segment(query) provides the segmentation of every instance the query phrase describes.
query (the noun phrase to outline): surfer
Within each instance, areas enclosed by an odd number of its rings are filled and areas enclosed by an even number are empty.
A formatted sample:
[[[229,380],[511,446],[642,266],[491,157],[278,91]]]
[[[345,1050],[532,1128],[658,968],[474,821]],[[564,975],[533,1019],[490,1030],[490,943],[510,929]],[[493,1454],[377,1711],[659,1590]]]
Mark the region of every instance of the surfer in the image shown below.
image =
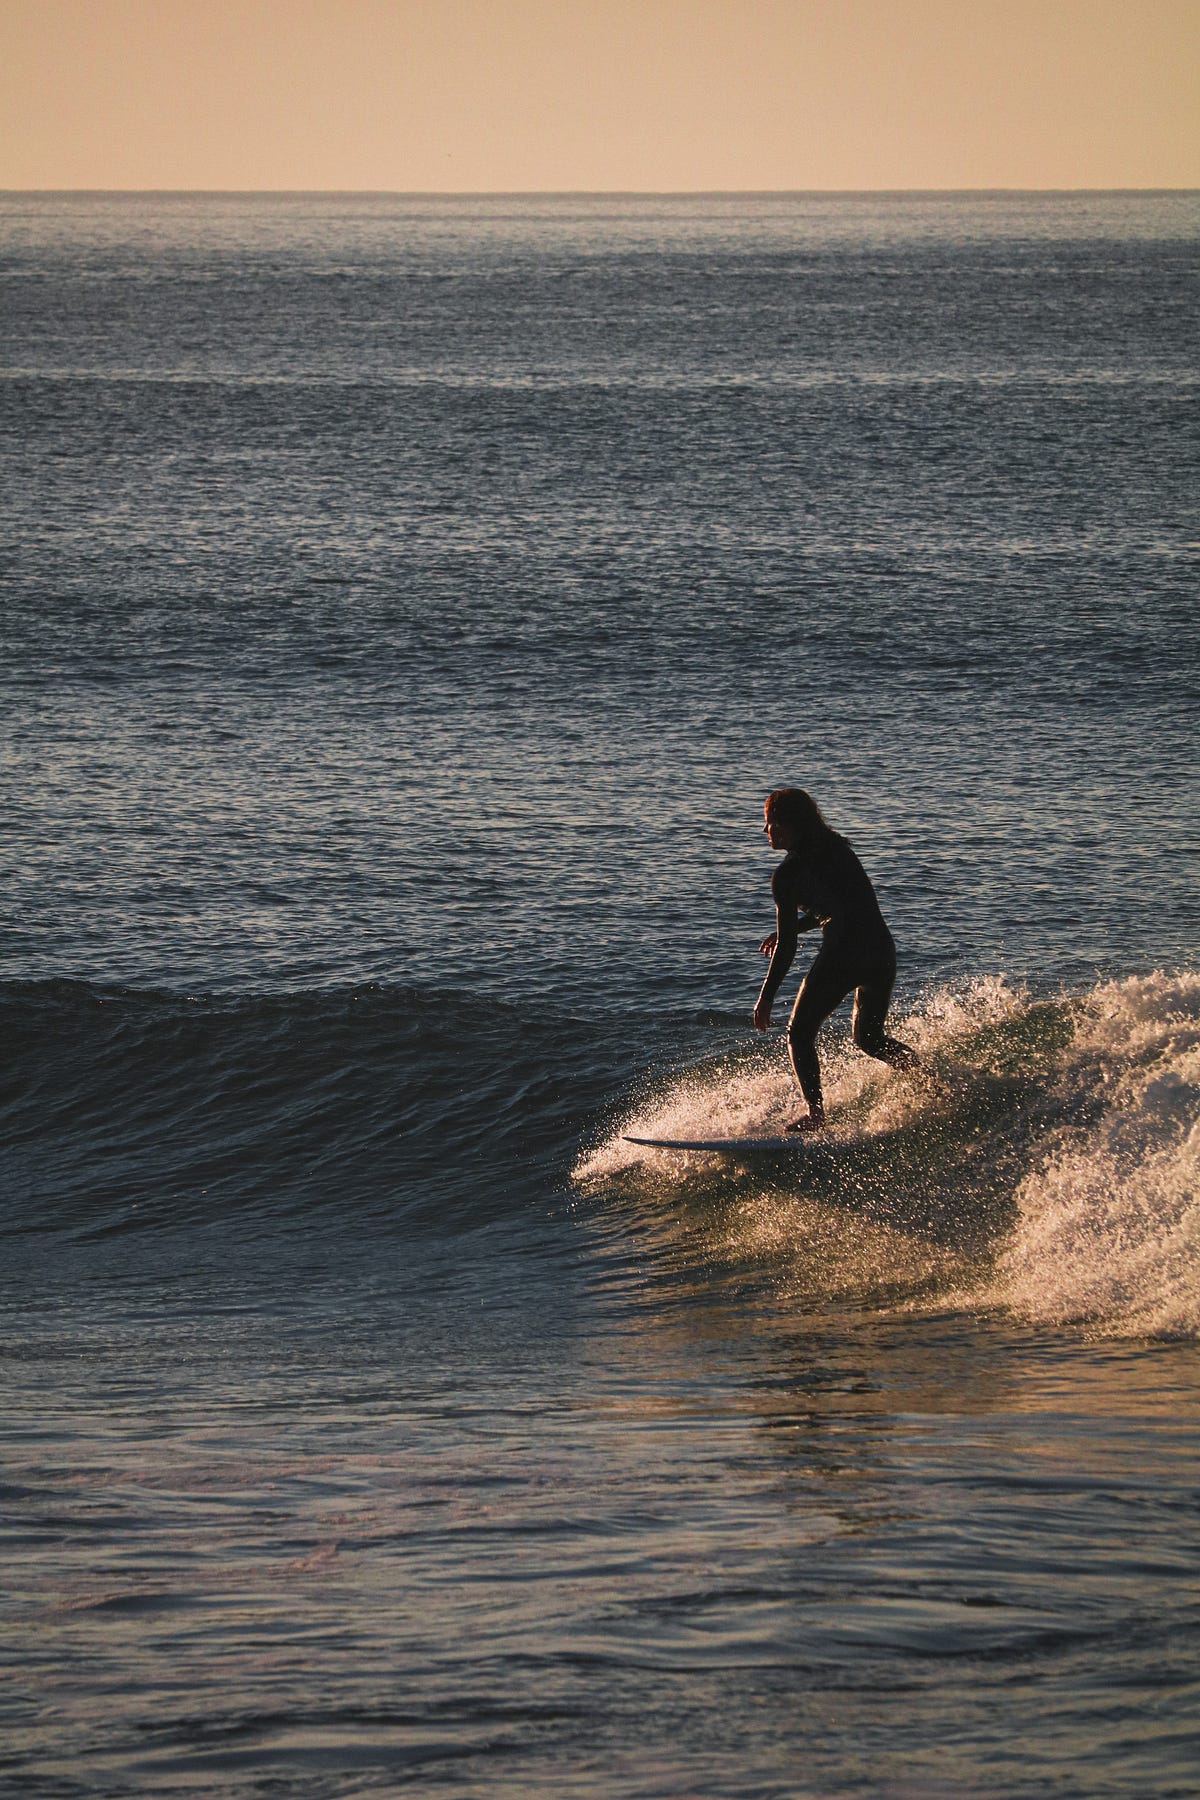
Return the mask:
[[[771,847],[787,853],[771,877],[777,928],[758,947],[770,961],[753,1014],[754,1028],[764,1032],[769,1027],[773,1002],[795,956],[799,933],[821,926],[822,944],[799,989],[789,1021],[787,1039],[791,1065],[809,1112],[786,1127],[787,1132],[812,1132],[825,1124],[816,1037],[820,1025],[852,991],[855,997],[852,1025],[853,1042],[868,1055],[898,1067],[915,1066],[917,1054],[883,1029],[896,971],[895,947],[867,874],[847,841],[827,825],[815,801],[803,789],[781,788],[770,792],[764,804],[764,829]]]

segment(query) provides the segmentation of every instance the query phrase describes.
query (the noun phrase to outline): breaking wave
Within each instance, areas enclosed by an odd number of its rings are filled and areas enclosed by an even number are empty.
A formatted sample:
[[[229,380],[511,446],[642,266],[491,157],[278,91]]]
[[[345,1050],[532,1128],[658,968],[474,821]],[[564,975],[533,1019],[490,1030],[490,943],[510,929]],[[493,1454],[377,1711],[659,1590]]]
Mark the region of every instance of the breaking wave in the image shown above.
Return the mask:
[[[576,1165],[575,1181],[620,1207],[640,1206],[642,1231],[661,1237],[649,1214],[670,1215],[680,1254],[767,1271],[805,1303],[831,1298],[1005,1308],[1037,1324],[1083,1326],[1115,1335],[1200,1336],[1200,974],[1158,972],[1100,984],[1084,994],[1039,998],[996,977],[933,993],[896,1029],[922,1053],[921,1071],[904,1077],[847,1050],[825,1056],[830,1131],[800,1152],[741,1160],[650,1150],[625,1142],[624,1133],[652,1136],[773,1135],[796,1111],[796,1098],[780,1051],[749,1050],[670,1076],[642,1094],[610,1134],[589,1148]]]
[[[102,988],[67,982],[4,984],[0,1004],[9,1056],[0,1084],[4,1168],[0,1230],[11,1238],[54,1231],[85,1238],[253,1218],[262,1230],[366,1229],[451,1232],[544,1216],[574,1192],[576,1222],[641,1279],[706,1276],[767,1281],[804,1311],[826,1304],[1000,1308],[1038,1325],[1129,1336],[1200,1337],[1200,974],[1154,972],[1048,998],[993,977],[931,992],[896,1028],[921,1054],[920,1070],[901,1075],[858,1054],[829,1026],[823,1051],[831,1129],[799,1151],[738,1160],[639,1148],[623,1136],[777,1135],[797,1107],[781,1044],[752,1037],[739,1019],[661,1021],[654,1037],[637,1020],[568,1020],[533,1006],[504,1006],[463,993],[385,987],[230,999]],[[693,1047],[686,1067],[652,1063],[667,1043]],[[658,1068],[629,1098],[629,1059]],[[715,1039],[725,1048],[697,1062],[694,1047]]]
[[[1159,974],[1101,985],[1079,1009],[1053,1092],[1062,1114],[1037,1163],[1018,1185],[1016,1228],[997,1262],[997,1296],[1036,1321],[1092,1323],[1123,1335],[1196,1336],[1200,1325],[1200,976]]]

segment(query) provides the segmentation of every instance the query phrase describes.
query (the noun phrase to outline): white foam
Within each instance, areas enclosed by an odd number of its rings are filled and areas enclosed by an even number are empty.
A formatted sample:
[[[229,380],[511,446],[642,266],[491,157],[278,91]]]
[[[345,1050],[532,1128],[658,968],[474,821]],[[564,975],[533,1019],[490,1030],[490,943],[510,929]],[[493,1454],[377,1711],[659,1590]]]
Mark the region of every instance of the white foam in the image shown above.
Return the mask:
[[[1038,1164],[1017,1188],[1018,1220],[1012,1241],[999,1260],[996,1297],[1033,1320],[1052,1323],[1083,1322],[1110,1334],[1196,1337],[1200,1328],[1200,975],[1158,973],[1100,986],[1084,1002],[1056,1084],[1062,1119]]]
[[[882,1164],[888,1188],[857,1191],[857,1265],[869,1277],[868,1230],[918,1214],[923,1200],[951,1209],[951,1230],[936,1244],[919,1230],[905,1259],[914,1275],[924,1254],[931,1278],[946,1272],[947,1245],[959,1239],[968,1265],[991,1240],[994,1272],[959,1295],[966,1305],[1005,1306],[1036,1323],[1079,1324],[1114,1335],[1200,1337],[1200,974],[1160,973],[1101,984],[1085,995],[1040,1002],[996,976],[932,993],[893,1029],[922,1054],[919,1076],[904,1077],[856,1053],[835,1024],[821,1039],[833,1142],[873,1136],[912,1146],[899,1164]],[[684,1072],[639,1105],[574,1170],[580,1182],[621,1180],[643,1166],[657,1185],[690,1180],[697,1162],[624,1143],[625,1131],[647,1136],[773,1135],[797,1113],[797,1098],[782,1046]],[[836,1231],[826,1202],[789,1193],[777,1174],[756,1196],[741,1189],[729,1226],[743,1251],[785,1256]],[[993,1218],[1004,1237],[987,1240]]]
[[[608,1138],[582,1158],[573,1175],[579,1182],[605,1177],[642,1162],[661,1166],[661,1153],[625,1143],[624,1134],[652,1137],[774,1136],[803,1109],[782,1045],[773,1042],[759,1063],[741,1057],[679,1074],[664,1089],[629,1112]],[[821,1039],[823,1081],[831,1122],[829,1140],[834,1142],[863,1132],[901,1128],[931,1106],[929,1084],[895,1079],[893,1071],[852,1049],[843,1024],[827,1028]],[[906,1042],[913,1045],[934,1073],[953,1065],[953,1047],[982,1028],[1011,1017],[1027,1003],[1023,990],[1009,987],[1001,977],[985,977],[960,987],[940,989],[927,996],[913,1013],[889,1026]]]

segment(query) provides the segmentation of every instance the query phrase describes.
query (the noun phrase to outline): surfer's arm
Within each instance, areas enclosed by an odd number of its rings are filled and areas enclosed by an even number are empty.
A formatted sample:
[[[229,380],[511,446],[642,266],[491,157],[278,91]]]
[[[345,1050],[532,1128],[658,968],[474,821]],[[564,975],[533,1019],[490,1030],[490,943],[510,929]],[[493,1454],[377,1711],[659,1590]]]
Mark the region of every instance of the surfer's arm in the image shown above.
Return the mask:
[[[790,967],[796,952],[801,921],[797,916],[795,906],[776,905],[777,927],[770,953],[770,962],[754,1009],[753,1020],[756,1029],[765,1031],[770,1024],[771,1010],[775,996]],[[764,940],[764,946],[771,940]]]
[[[818,928],[822,922],[814,912],[806,911],[798,920],[796,924],[797,933],[802,933]],[[778,939],[778,932],[772,932],[759,944],[759,952],[765,956],[771,957],[775,950]]]

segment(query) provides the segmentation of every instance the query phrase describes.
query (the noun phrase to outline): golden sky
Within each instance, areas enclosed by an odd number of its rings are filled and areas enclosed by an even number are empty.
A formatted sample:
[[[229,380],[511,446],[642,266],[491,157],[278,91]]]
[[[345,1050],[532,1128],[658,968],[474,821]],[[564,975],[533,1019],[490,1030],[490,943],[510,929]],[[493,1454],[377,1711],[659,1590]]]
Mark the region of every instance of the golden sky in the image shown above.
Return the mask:
[[[1200,186],[1200,0],[0,0],[0,187],[478,191]]]

